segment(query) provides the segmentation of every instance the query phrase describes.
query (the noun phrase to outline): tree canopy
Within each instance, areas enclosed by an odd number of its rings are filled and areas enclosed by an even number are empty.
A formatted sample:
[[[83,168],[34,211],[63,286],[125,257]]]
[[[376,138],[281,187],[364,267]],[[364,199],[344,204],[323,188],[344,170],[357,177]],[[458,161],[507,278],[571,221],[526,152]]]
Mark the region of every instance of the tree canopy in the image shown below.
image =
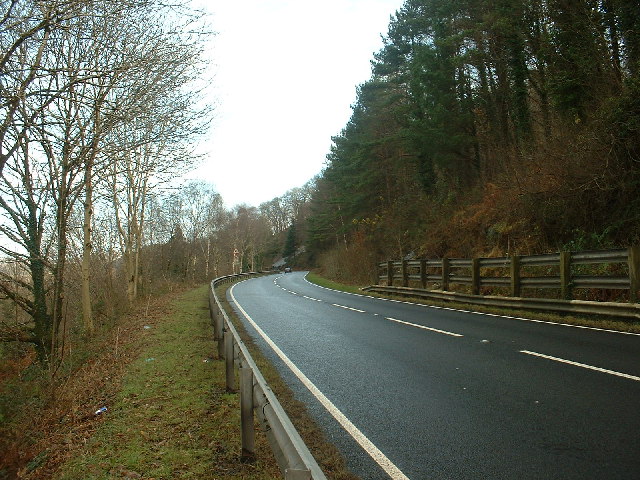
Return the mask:
[[[360,86],[350,121],[335,138],[312,200],[313,212],[308,224],[311,250],[319,253],[339,244],[365,242],[378,257],[403,255],[413,250],[427,256],[487,253],[493,250],[529,252],[558,248],[579,238],[583,243],[628,245],[640,240],[640,160],[638,124],[640,11],[632,1],[496,0],[465,1],[407,0],[392,18],[382,49],[373,56],[371,79]]]

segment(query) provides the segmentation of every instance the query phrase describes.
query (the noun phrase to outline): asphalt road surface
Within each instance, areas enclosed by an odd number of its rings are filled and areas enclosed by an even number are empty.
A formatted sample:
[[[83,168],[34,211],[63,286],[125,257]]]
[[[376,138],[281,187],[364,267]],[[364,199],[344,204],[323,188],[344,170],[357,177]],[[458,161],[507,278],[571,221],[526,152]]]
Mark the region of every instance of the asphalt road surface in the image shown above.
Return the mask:
[[[252,279],[235,285],[229,294],[246,317],[247,328],[321,426],[346,457],[350,469],[365,479],[640,479],[640,335],[635,335],[416,305],[341,293],[309,284],[301,271]]]

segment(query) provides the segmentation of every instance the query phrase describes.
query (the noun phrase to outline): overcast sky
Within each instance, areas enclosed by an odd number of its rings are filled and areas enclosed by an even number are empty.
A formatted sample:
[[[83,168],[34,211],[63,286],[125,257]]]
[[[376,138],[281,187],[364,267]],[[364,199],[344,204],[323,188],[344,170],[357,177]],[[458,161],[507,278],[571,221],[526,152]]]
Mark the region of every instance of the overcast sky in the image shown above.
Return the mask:
[[[212,15],[214,29],[217,33],[212,50],[215,71],[216,119],[205,145],[206,161],[186,178],[201,179],[213,183],[229,207],[242,203],[256,206],[305,183],[321,171],[331,144],[331,136],[338,134],[348,121],[356,95],[356,87],[370,78],[372,55],[382,47],[381,35],[386,34],[390,18],[403,4],[403,0],[325,0],[321,2],[304,0],[210,0],[205,4]]]

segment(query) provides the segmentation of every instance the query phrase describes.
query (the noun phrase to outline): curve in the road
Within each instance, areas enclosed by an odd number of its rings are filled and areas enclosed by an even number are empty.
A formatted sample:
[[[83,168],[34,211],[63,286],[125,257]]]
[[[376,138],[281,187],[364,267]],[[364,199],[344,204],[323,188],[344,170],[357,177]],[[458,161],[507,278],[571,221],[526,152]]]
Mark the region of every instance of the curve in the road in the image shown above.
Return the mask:
[[[321,392],[319,388],[301,371],[259,326],[251,317],[240,305],[235,298],[232,287],[230,294],[232,299],[245,318],[285,364],[302,383],[351,436],[383,470],[394,480],[409,480],[409,478],[377,447]]]

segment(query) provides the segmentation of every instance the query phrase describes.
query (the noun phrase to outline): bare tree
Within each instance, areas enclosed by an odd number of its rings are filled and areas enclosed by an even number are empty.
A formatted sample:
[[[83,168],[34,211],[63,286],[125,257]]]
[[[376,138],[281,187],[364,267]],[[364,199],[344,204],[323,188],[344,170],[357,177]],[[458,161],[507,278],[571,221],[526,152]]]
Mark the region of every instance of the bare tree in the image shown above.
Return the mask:
[[[83,197],[83,299],[86,330],[92,331],[89,264],[92,253],[91,230],[94,188],[102,190],[109,185],[116,213],[127,211],[126,216],[117,216],[119,232],[126,232],[123,253],[135,259],[132,270],[136,272],[144,218],[144,201],[149,190],[186,158],[188,141],[206,126],[207,108],[196,108],[197,89],[186,87],[202,73],[202,32],[192,28],[198,16],[179,17],[177,9],[152,0],[112,0],[43,2],[16,0],[3,7],[0,29],[3,52],[1,57],[0,144],[0,231],[7,240],[0,243],[0,252],[27,266],[32,278],[0,283],[0,293],[14,301],[33,318],[34,326],[25,325],[18,338],[34,342],[44,364],[57,349],[57,334],[64,319],[65,291],[65,269],[68,253],[69,223],[79,199]]]
[[[51,88],[52,71],[49,62],[52,49],[51,42],[67,29],[71,23],[86,14],[87,9],[92,9],[94,5],[103,5],[109,2],[74,0],[53,0],[45,2],[30,0],[12,0],[2,3],[0,10],[0,173],[11,156],[19,151],[21,143],[28,137],[30,130],[51,104],[78,82],[85,80],[84,76],[74,78],[67,82],[58,82],[55,88]]]
[[[33,320],[33,326],[25,324],[18,328],[13,328],[8,335],[4,335],[2,339],[8,341],[15,339],[34,343],[41,361],[46,363],[51,339],[51,317],[47,308],[47,292],[46,273],[49,267],[48,256],[50,241],[45,234],[46,209],[50,199],[47,177],[41,164],[33,164],[29,161],[31,157],[28,143],[22,141],[17,151],[11,156],[0,177],[0,206],[4,220],[0,226],[0,231],[6,239],[0,246],[0,252],[14,261],[26,266],[30,278],[22,277],[12,277],[9,272],[3,271],[0,274],[4,281],[0,283],[0,291],[23,309]]]
[[[281,233],[287,229],[289,225],[290,216],[286,206],[281,197],[277,197],[269,201],[262,203],[259,208],[261,213],[269,222],[272,232],[275,234]]]
[[[197,255],[200,255],[204,269],[204,277],[209,278],[210,263],[212,248],[212,239],[215,243],[216,232],[222,227],[224,212],[222,197],[214,190],[212,186],[204,182],[192,181],[181,189],[180,195],[183,199],[181,203],[182,211],[181,218],[186,239],[191,243],[192,249],[191,260],[192,278],[196,277]]]

